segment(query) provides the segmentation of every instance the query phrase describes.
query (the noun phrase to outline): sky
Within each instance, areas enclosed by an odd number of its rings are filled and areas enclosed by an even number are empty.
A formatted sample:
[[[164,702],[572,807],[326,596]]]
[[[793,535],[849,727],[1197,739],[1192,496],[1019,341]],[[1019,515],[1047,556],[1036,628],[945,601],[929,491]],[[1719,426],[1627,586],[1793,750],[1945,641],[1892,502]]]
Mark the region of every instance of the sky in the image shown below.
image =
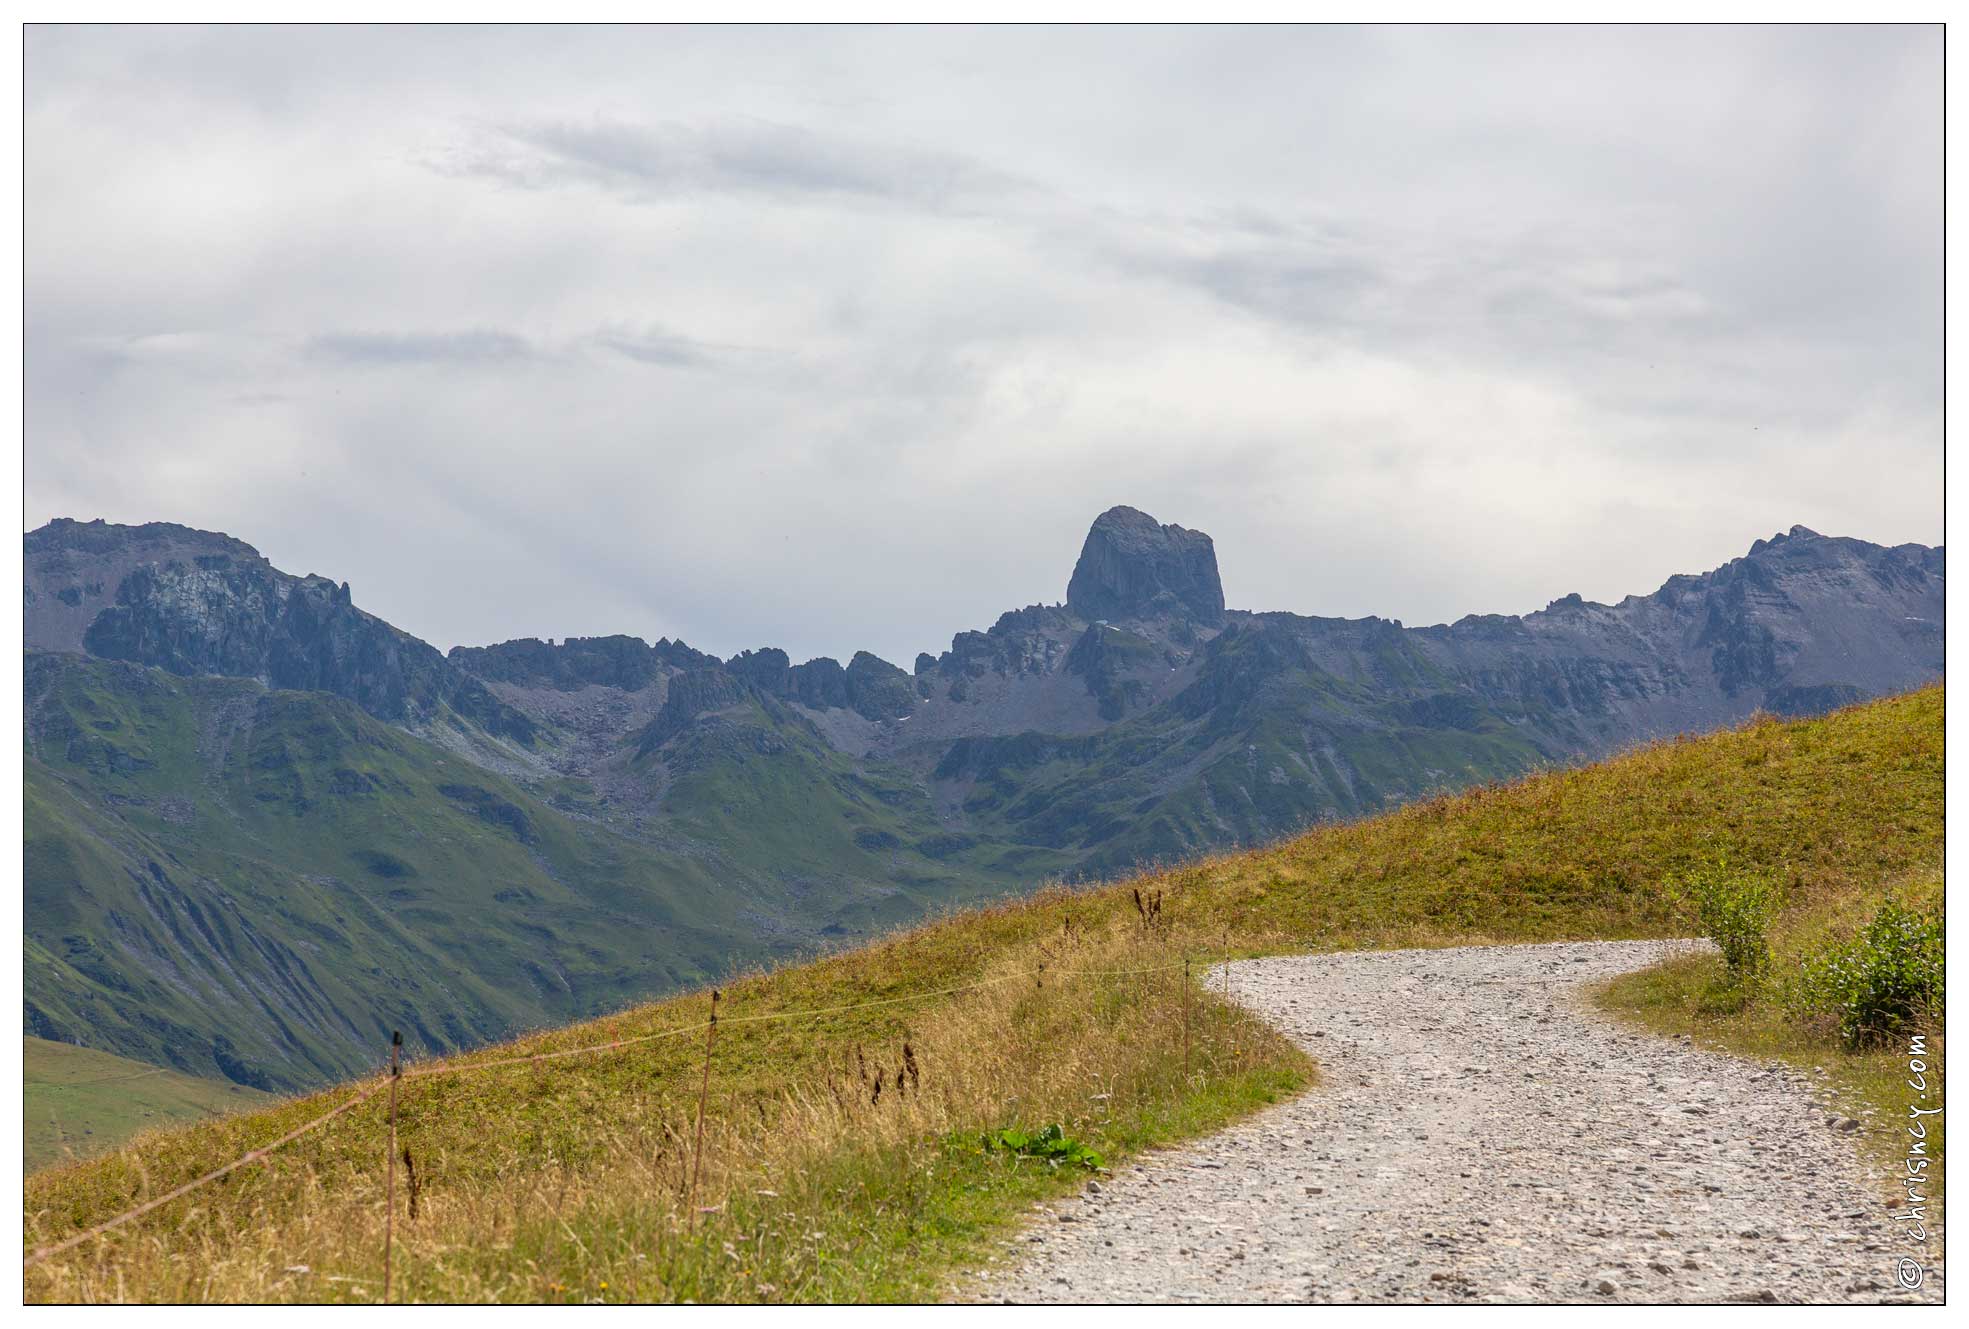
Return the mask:
[[[25,40],[26,528],[60,517],[174,521],[239,536],[286,570],[350,581],[357,604],[440,646],[624,632],[722,653],[775,644],[799,659],[869,649],[903,665],[1018,606],[1059,601],[1091,519],[1119,503],[1213,535],[1230,606],[1427,623],[1537,609],[1568,592],[1607,602],[1722,563],[1791,525],[1889,543],[1942,541],[1942,47],[1939,27],[1649,28],[29,28]]]

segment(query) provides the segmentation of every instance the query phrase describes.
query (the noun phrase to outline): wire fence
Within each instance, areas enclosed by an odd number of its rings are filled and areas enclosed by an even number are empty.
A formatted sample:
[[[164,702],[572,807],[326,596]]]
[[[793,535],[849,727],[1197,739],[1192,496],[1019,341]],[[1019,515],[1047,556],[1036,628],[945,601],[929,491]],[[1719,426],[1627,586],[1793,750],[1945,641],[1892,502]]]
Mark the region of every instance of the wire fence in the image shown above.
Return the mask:
[[[263,1161],[280,1148],[324,1126],[400,1080],[452,1076],[595,1054],[696,1034],[706,1034],[704,1080],[698,1103],[698,1141],[694,1150],[691,1210],[695,1209],[696,1171],[703,1158],[702,1127],[709,1080],[710,1052],[718,1027],[804,1019],[946,997],[1029,978],[1043,983],[1045,977],[1117,977],[1183,971],[1184,1060],[1187,1076],[1189,1053],[1188,1009],[1191,959],[1156,965],[1108,970],[1053,968],[1041,965],[949,987],[837,1005],[729,1016],[718,1015],[719,990],[710,991],[712,1015],[706,1021],[567,1049],[484,1060],[402,1067],[395,1056],[402,1036],[393,1034],[391,1069],[345,1101],[274,1140],[169,1191],[61,1241],[38,1248],[24,1257],[24,1270],[82,1245],[250,1164]],[[391,1142],[386,1157],[394,1189],[396,1096],[389,1097]],[[384,1294],[388,1301],[391,1238],[386,1235]]]
[[[246,1164],[263,1160],[274,1151],[333,1120],[373,1096],[387,1081],[379,1080],[340,1105],[265,1145],[252,1150],[232,1161],[149,1201],[56,1244],[38,1249],[25,1258],[25,1267],[30,1267],[46,1259],[69,1250],[227,1175]]]

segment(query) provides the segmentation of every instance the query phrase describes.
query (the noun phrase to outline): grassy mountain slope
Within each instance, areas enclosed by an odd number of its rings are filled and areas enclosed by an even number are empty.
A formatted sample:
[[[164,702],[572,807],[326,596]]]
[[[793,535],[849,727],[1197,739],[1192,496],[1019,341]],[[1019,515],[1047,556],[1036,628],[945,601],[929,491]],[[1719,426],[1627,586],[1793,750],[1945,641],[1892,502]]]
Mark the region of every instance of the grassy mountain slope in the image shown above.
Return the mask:
[[[1226,634],[1212,649],[1199,681],[1170,703],[1090,736],[1063,739],[1037,734],[959,741],[935,771],[940,779],[967,782],[961,807],[982,832],[1060,848],[1088,875],[1106,875],[1193,856],[1203,848],[1263,844],[1287,829],[1369,815],[1431,793],[1518,775],[1554,759],[1474,697],[1444,695],[1432,711],[1425,703],[1386,702],[1382,691],[1336,677],[1277,645],[1273,633],[1249,630]],[[1427,686],[1431,665],[1398,640],[1382,666],[1405,682]]]
[[[1067,859],[1044,850],[941,836],[925,789],[894,769],[842,755],[788,708],[751,699],[699,718],[643,762],[663,765],[665,818],[651,834],[600,822],[593,787],[563,778],[530,789],[368,715],[352,702],[325,693],[268,690],[249,680],[189,678],[118,662],[36,652],[27,657],[26,863],[28,1032],[267,1089],[304,1089],[372,1066],[391,1027],[402,1027],[419,1052],[453,1051],[703,981],[732,966],[813,954],[824,944],[871,936],[1061,869]]]
[[[28,657],[26,992],[29,1032],[271,1089],[301,1087],[373,1066],[392,1026],[425,1051],[443,1051],[610,1008],[632,997],[705,980],[732,955],[765,959],[776,949],[737,923],[737,904],[703,864],[580,825],[504,780],[386,725],[328,694],[270,691],[239,679],[181,679],[142,667],[49,655]]]
[[[1587,769],[1537,775],[1105,888],[1063,891],[951,917],[854,952],[733,982],[713,1057],[701,1216],[685,1213],[692,1118],[703,1051],[698,1031],[603,1054],[404,1082],[402,1135],[421,1177],[420,1217],[399,1222],[399,1297],[534,1300],[922,1298],[945,1291],[949,1270],[978,1260],[1032,1198],[1080,1184],[1080,1174],[980,1146],[982,1131],[1054,1122],[1111,1158],[1213,1126],[1307,1082],[1312,1072],[1295,1049],[1212,994],[1191,993],[1189,1076],[1184,1075],[1182,957],[1367,946],[1669,935],[1688,929],[1664,884],[1718,852],[1775,874],[1796,907],[1939,869],[1942,850],[1943,693],[1938,687],[1806,722],[1761,722],[1710,737],[1659,744]],[[372,1099],[259,1167],[27,1271],[29,1299],[376,1299],[381,1249],[384,1135],[381,1099]],[[24,1203],[28,1246],[60,1238],[277,1135],[347,1096],[346,1090],[150,1139],[128,1151],[30,1178]],[[701,1022],[707,1000],[692,994],[465,1058],[544,1052]],[[751,1018],[914,995],[916,999],[771,1022]],[[906,1042],[922,1073],[910,1093],[895,1092]],[[1161,898],[1159,923],[1144,925],[1134,901]],[[994,985],[956,994],[945,989],[986,978]]]
[[[667,781],[662,802],[666,830],[714,855],[723,880],[772,881],[797,904],[792,910],[775,901],[775,913],[753,907],[747,920],[767,933],[825,918],[824,936],[870,936],[916,921],[938,909],[981,899],[1063,871],[1074,861],[1070,856],[1007,838],[962,837],[943,834],[927,789],[893,764],[853,758],[827,744],[808,721],[772,699],[751,695],[714,714],[704,716],[635,762],[644,770],[661,761]]]
[[[89,1157],[120,1145],[142,1131],[257,1108],[273,1102],[269,1095],[235,1083],[196,1078],[92,1049],[30,1037],[24,1038],[24,1166],[30,1170],[59,1162]]]

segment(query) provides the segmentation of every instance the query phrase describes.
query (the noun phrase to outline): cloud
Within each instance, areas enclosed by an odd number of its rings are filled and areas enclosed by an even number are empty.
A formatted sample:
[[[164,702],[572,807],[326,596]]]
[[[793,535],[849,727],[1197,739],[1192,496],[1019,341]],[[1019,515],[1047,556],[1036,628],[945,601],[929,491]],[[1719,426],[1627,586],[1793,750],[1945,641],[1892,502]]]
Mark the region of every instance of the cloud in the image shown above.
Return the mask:
[[[541,352],[524,337],[507,332],[480,329],[436,334],[342,333],[322,334],[312,337],[305,348],[308,354],[325,360],[350,364],[386,366],[428,364],[475,365],[508,365],[540,357]]]
[[[714,366],[726,355],[752,349],[716,345],[695,340],[652,327],[640,329],[614,328],[595,331],[590,338],[592,344],[644,365],[671,368],[706,368]]]
[[[438,173],[456,177],[483,177],[527,190],[588,185],[638,203],[671,200],[707,191],[762,195],[783,200],[862,201],[935,211],[963,211],[1025,195],[1033,188],[1013,175],[987,167],[960,154],[926,149],[901,142],[872,142],[763,121],[735,120],[696,125],[676,123],[640,124],[598,119],[585,122],[545,122],[484,128],[432,155],[427,164]]]
[[[864,647],[903,663],[1015,605],[1060,598],[1088,521],[1119,501],[1214,535],[1233,606],[1432,621],[1537,607],[1570,590],[1606,601],[1721,562],[1792,523],[1889,542],[1941,539],[1941,42],[1936,28],[126,28],[38,27],[26,35],[26,518],[177,519],[245,537],[283,566],[349,579],[360,603],[438,644],[618,632],[843,658]]]
[[[307,338],[298,351],[301,358],[327,364],[355,367],[436,366],[466,369],[509,368],[528,363],[543,364],[598,352],[658,368],[706,368],[716,366],[722,357],[755,350],[699,341],[654,327],[635,328],[607,326],[555,342],[539,342],[509,330],[481,329],[433,333],[345,332],[316,334]]]

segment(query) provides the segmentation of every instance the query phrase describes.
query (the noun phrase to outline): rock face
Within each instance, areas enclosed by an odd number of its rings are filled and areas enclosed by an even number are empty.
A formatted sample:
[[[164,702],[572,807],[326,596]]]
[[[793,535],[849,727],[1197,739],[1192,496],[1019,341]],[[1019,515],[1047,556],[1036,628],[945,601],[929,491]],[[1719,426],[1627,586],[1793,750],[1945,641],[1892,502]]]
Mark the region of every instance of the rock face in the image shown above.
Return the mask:
[[[897,667],[864,650],[854,654],[844,672],[848,705],[866,718],[878,721],[908,716],[916,705],[916,691],[909,675]]]
[[[1214,626],[1223,622],[1225,606],[1213,543],[1208,535],[1175,525],[1164,525],[1132,507],[1116,506],[1099,516],[1090,530],[1069,583],[1066,605],[1087,620],[1117,620],[1185,613],[1201,625]]]
[[[317,576],[296,577],[273,568],[255,549],[229,537],[163,524],[132,527],[59,521],[25,536],[28,648],[75,652],[152,666],[183,676],[212,675],[253,678],[272,688],[326,692],[350,699],[381,720],[418,725],[440,720],[447,710],[489,734],[526,744],[534,738],[535,722],[497,700],[480,680],[450,665],[433,647],[354,607],[348,585]]]
[[[670,680],[664,704],[657,716],[638,736],[638,753],[646,755],[686,730],[699,716],[735,705],[744,699],[748,690],[744,679],[716,666],[685,670]]]
[[[175,563],[193,565],[201,558],[256,560],[260,557],[251,546],[227,536],[163,522],[134,526],[113,525],[100,520],[84,523],[64,517],[24,536],[24,597],[26,642],[34,648],[71,653],[83,652],[83,634],[105,608],[114,603],[124,578],[140,567]]]
[[[454,647],[446,658],[486,681],[572,693],[588,686],[603,686],[631,692],[641,691],[662,674],[666,665],[680,668],[716,663],[715,659],[666,638],[652,645],[632,636],[617,635],[593,638],[570,638],[558,645],[536,639],[523,639],[483,648]]]

